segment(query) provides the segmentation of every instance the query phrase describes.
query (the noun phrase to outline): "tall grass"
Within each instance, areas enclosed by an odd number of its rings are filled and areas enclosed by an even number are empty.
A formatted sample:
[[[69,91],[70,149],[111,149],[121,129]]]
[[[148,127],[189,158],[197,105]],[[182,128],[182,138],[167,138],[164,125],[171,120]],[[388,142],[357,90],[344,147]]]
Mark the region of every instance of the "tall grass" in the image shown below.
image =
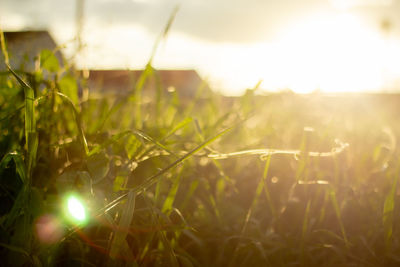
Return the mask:
[[[289,93],[257,95],[255,89],[249,89],[242,97],[230,98],[200,88],[194,99],[181,99],[178,93],[170,93],[157,82],[156,96],[150,104],[142,100],[146,97],[145,84],[152,79],[157,79],[157,72],[149,62],[142,76],[131,86],[128,97],[112,96],[83,99],[79,97],[78,84],[85,83],[73,68],[60,68],[51,52],[45,51],[39,69],[32,73],[9,69],[0,75],[0,199],[0,252],[3,264],[18,266],[249,266],[394,266],[400,265],[398,229],[399,225],[398,189],[399,151],[395,142],[400,133],[396,115],[399,97],[365,95],[333,98],[320,95],[301,96]],[[89,211],[88,224],[72,224],[64,219],[62,204],[64,196],[72,191],[83,198]],[[42,218],[54,217],[62,236],[46,243],[37,231]]]

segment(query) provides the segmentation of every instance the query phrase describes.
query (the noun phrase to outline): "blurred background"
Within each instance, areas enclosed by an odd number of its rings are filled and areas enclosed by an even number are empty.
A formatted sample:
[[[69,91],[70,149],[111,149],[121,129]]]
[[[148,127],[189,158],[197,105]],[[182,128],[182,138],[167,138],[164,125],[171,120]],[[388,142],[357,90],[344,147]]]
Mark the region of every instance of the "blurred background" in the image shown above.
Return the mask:
[[[261,88],[268,91],[292,90],[299,93],[318,91],[333,93],[338,92],[396,92],[400,85],[400,0],[304,0],[300,1],[280,0],[223,0],[217,1],[203,0],[169,1],[159,0],[0,0],[0,24],[4,31],[48,29],[58,45],[63,45],[64,55],[75,58],[78,68],[99,69],[143,69],[149,58],[155,42],[165,26],[171,13],[178,6],[178,11],[167,39],[160,44],[152,66],[162,69],[195,69],[207,80],[213,89],[229,95],[236,95],[256,85],[262,79]],[[80,53],[77,54],[77,35],[80,39]]]
[[[399,186],[400,154],[399,92],[400,84],[400,0],[187,0],[183,1],[151,0],[0,0],[1,51],[0,62],[0,257],[6,266],[228,266],[400,266],[400,190]]]

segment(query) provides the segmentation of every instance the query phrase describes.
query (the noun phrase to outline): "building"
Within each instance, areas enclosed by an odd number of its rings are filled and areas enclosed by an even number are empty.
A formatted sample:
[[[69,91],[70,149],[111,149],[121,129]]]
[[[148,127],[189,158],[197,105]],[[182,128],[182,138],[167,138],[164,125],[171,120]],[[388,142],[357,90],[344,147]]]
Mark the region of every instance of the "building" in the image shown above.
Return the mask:
[[[4,32],[11,67],[15,69],[31,72],[35,70],[35,62],[41,51],[45,49],[55,51],[55,55],[62,66],[63,62],[63,56],[56,43],[48,31],[22,31],[18,32]],[[143,88],[143,95],[152,98],[156,93],[157,89],[161,89],[162,92],[176,92],[182,98],[193,98],[200,87],[203,93],[210,91],[209,87],[202,79],[195,70],[154,70],[153,74],[150,75]],[[123,95],[128,93],[133,90],[144,70],[126,70],[116,69],[114,70],[88,70],[88,81],[87,86],[90,92],[97,92],[103,94],[116,94]],[[0,51],[1,56],[0,61],[0,71],[6,71],[7,69],[4,63],[2,52]]]
[[[145,95],[152,96],[158,87],[164,92],[168,91],[171,92],[176,91],[181,98],[192,98],[195,96],[198,89],[203,88],[204,93],[209,90],[208,85],[204,82],[195,70],[155,70],[151,76],[150,76],[142,89]],[[88,86],[90,91],[95,91],[104,93],[125,94],[134,89],[143,71],[141,70],[89,70]]]
[[[55,49],[58,47],[56,43],[48,31],[19,31],[17,32],[4,32],[5,39],[11,67],[15,69],[22,69],[29,72],[34,71],[35,67],[35,61],[38,57],[43,49],[47,49],[55,52],[55,54],[60,64],[62,64],[62,55],[60,51]],[[7,70],[3,59],[4,55],[0,50],[1,57],[0,64],[0,70]]]

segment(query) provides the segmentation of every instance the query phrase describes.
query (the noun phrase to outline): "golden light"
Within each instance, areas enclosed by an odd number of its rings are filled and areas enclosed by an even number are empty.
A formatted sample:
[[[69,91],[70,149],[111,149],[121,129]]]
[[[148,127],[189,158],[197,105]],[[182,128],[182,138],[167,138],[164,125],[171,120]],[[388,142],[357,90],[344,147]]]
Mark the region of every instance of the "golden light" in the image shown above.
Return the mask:
[[[393,0],[331,0],[329,1],[334,8],[344,10],[350,9],[355,7],[364,6],[376,7],[377,6],[390,6],[393,2]]]
[[[286,87],[298,92],[302,93],[320,90],[327,92],[356,91],[370,91],[383,89],[387,80],[395,76],[400,65],[398,59],[400,54],[399,49],[392,45],[392,40],[385,40],[381,34],[369,28],[356,17],[347,13],[329,15],[325,14],[311,18],[295,26],[283,36],[276,46],[276,54],[280,56],[280,63],[275,64],[280,67],[275,71],[275,76],[282,80],[274,82],[281,87]]]
[[[284,26],[279,26],[280,35],[266,36],[265,40],[257,43],[239,42],[227,42],[221,43],[203,40],[181,33],[172,31],[160,46],[153,62],[154,67],[161,69],[174,69],[195,68],[210,84],[212,88],[228,94],[241,94],[244,89],[254,86],[259,80],[263,80],[261,88],[271,91],[290,89],[299,93],[306,93],[318,90],[325,92],[336,92],[387,91],[396,89],[400,84],[400,41],[390,37],[390,33],[379,29],[380,21],[374,22],[353,11],[357,6],[365,5],[366,1],[352,0],[331,0],[331,7],[323,11],[316,11],[312,14],[294,18]],[[137,69],[143,67],[150,54],[155,37],[139,26],[113,26],[107,31],[91,32],[85,37],[92,46],[86,55],[87,62],[98,62],[96,68],[110,68],[119,67]],[[370,0],[367,5],[389,5],[390,1]],[[115,40],[119,40],[117,48],[115,45]],[[376,27],[370,26],[375,23]],[[105,42],[100,40],[110,40]]]
[[[226,46],[223,51],[235,56],[225,57],[222,65],[214,64],[213,72],[224,79],[229,87],[254,85],[259,80],[263,80],[261,87],[268,90],[275,90],[290,89],[298,93],[306,93],[318,90],[325,92],[357,92],[390,90],[394,88],[393,83],[399,80],[400,74],[400,42],[390,38],[382,32],[374,29],[355,15],[345,12],[335,12],[333,13],[323,13],[296,22],[292,26],[288,26],[276,40],[247,46]]]

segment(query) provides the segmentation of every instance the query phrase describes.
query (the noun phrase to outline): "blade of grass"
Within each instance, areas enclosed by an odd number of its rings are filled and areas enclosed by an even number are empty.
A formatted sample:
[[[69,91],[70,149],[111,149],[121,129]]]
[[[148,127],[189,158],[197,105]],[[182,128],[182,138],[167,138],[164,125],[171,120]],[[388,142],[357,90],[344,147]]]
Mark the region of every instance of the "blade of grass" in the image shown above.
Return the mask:
[[[210,206],[211,204],[212,211],[208,212],[211,214],[215,214],[217,221],[221,226],[222,224],[220,211],[218,208],[216,200],[212,192],[211,186],[208,180],[204,180],[203,185],[205,189],[208,193],[207,197],[209,201]],[[208,205],[206,206],[205,204],[206,208]]]
[[[172,211],[174,201],[179,187],[182,174],[185,169],[184,166],[183,166],[181,171],[179,173],[174,180],[172,185],[165,200],[161,211],[164,213],[171,211]]]
[[[142,91],[148,78],[152,75],[153,75],[153,69],[151,65],[151,62],[152,58],[151,58],[145,69],[140,76],[138,81],[135,86],[135,94],[133,94],[134,99],[136,103],[135,122],[135,128],[140,129],[142,128],[142,123],[143,123],[141,114],[142,112],[142,105],[141,101],[142,97]],[[132,98],[128,99],[131,100]]]
[[[304,216],[302,228],[302,232],[300,245],[300,249],[301,255],[300,254],[301,260],[300,259],[302,266],[307,266],[306,262],[305,251],[305,245],[307,237],[308,229],[308,225],[310,212],[311,200],[312,199],[308,200]]]
[[[18,217],[22,209],[26,208],[26,198],[29,193],[27,190],[28,179],[26,171],[26,167],[23,161],[23,154],[16,152],[7,153],[3,158],[0,163],[0,174],[6,167],[9,161],[13,159],[16,165],[17,174],[18,173],[23,184],[23,188],[18,194],[10,211],[5,218],[6,219],[4,223],[4,228],[7,229],[12,225],[13,225],[15,221]]]
[[[155,180],[159,177],[171,169],[182,163],[195,153],[201,150],[208,145],[225,134],[233,128],[231,127],[224,130],[218,134],[210,138],[187,153],[182,157],[178,159],[154,175],[150,177],[140,186],[139,187],[143,188],[147,188],[157,181]]]
[[[159,177],[167,172],[171,169],[182,163],[195,153],[201,150],[209,144],[216,140],[228,132],[233,129],[234,125],[222,131],[216,135],[210,138],[187,153],[183,156],[172,163],[154,175],[150,177],[143,183],[139,186],[135,188],[129,190],[128,192],[121,195],[103,207],[98,210],[94,215],[98,217],[104,214],[108,211],[112,209],[116,206],[132,192],[139,194],[144,190],[156,182]],[[77,226],[69,230],[69,234],[68,232],[63,239],[64,241],[69,236],[70,236],[81,228],[83,226]]]
[[[154,44],[153,47],[150,57],[149,62],[149,64],[151,64],[155,56],[157,50],[162,40],[167,38],[169,32],[174,21],[178,11],[179,11],[179,5],[176,5],[169,18],[167,23],[162,32],[157,38],[157,39]]]
[[[269,168],[272,156],[273,155],[269,155],[267,158],[264,169],[263,176],[263,185],[264,191],[271,213],[274,217],[275,219],[277,218],[277,214],[271,198],[270,193],[268,188],[267,179]]]
[[[124,246],[126,241],[126,237],[129,231],[135,208],[136,193],[131,191],[128,195],[128,199],[125,205],[122,210],[121,218],[117,228],[114,232],[114,236],[111,244],[109,253],[110,257],[114,259],[123,254]]]
[[[22,154],[16,151],[12,152],[10,152],[5,155],[0,162],[0,175],[4,169],[5,170],[6,167],[10,160],[14,160],[14,161],[16,165],[17,173],[18,173],[23,184],[24,184],[28,181],[27,180],[23,158]]]
[[[135,129],[133,130],[128,130],[117,134],[108,139],[107,141],[102,144],[95,146],[88,154],[88,156],[92,155],[97,153],[106,147],[112,144],[117,142],[120,139],[128,135],[134,135],[138,137],[140,137],[153,144],[152,148],[157,147],[158,147],[165,151],[169,154],[178,157],[174,152],[170,150],[162,144],[145,133],[139,130]],[[150,151],[150,147],[149,149],[142,153],[139,157],[142,158],[146,156]]]
[[[128,190],[130,191],[139,192],[147,188],[156,182],[159,177],[167,172],[171,169],[182,163],[195,153],[201,150],[208,145],[225,134],[234,127],[231,127],[224,130],[218,134],[210,138],[187,153],[183,156],[172,163],[154,175],[145,180],[141,185],[133,189]],[[99,210],[99,215],[100,215],[116,206],[117,204],[127,196],[129,192],[118,197],[105,206]]]
[[[36,160],[38,144],[38,135],[36,131],[35,106],[35,101],[34,90],[18,75],[13,71],[9,65],[6,66],[10,72],[17,80],[24,90],[25,100],[25,127],[26,153],[25,166],[22,168],[22,160],[18,160],[18,156],[14,158],[15,162],[17,165],[17,170],[23,178],[25,177],[22,190],[18,194],[18,196],[12,208],[8,227],[16,220],[21,212],[22,214],[22,227],[19,234],[24,237],[24,245],[30,252],[31,246],[32,233],[29,229],[32,223],[32,211],[29,207],[31,202],[31,187],[33,172],[33,170],[36,164]]]
[[[392,245],[393,223],[393,217],[395,202],[396,193],[398,180],[398,175],[396,175],[393,179],[393,181],[389,192],[385,199],[383,210],[383,216],[382,220],[384,229],[385,251],[386,255],[390,254]]]
[[[78,136],[80,141],[82,145],[86,155],[88,156],[90,152],[88,146],[84,132],[81,121],[80,114],[72,101],[69,97],[59,92],[56,92],[56,96],[57,95],[64,101],[69,105],[73,112],[75,117],[75,121],[78,129]]]
[[[153,143],[153,147],[156,146],[167,152],[171,155],[173,155],[176,157],[178,157],[175,153],[166,147],[156,140],[151,137],[145,133],[139,130],[136,129],[131,131],[136,135],[139,136],[152,143]],[[148,154],[151,150],[150,147],[149,149],[142,153],[140,156],[142,158]]]
[[[333,206],[338,220],[345,245],[347,249],[350,249],[350,243],[348,240],[347,236],[343,223],[341,216],[341,213],[336,196],[336,194],[333,188],[330,188],[329,191],[330,196],[331,200]]]
[[[228,153],[217,153],[209,154],[208,157],[216,159],[225,159],[233,157],[237,157],[251,155],[259,155],[263,160],[270,155],[287,155],[302,156],[302,150],[293,150],[271,149],[252,149],[250,150],[246,150]],[[309,157],[332,157],[341,153],[348,147],[348,143],[341,143],[339,147],[335,147],[329,152],[320,152],[312,151],[305,154]]]
[[[190,124],[193,120],[194,119],[190,117],[186,117],[183,121],[180,122],[165,135],[161,140],[162,141],[166,140],[167,139],[179,130],[185,127]]]
[[[172,266],[177,267],[179,266],[174,249],[173,248],[170,241],[168,240],[166,236],[166,232],[162,230],[161,230],[157,232],[157,233],[160,239],[160,243],[158,245],[158,249],[161,250],[165,249],[168,256],[169,257],[167,257],[169,261],[168,266]],[[144,199],[146,203],[150,210],[151,214],[152,221],[157,225],[157,228],[162,229],[162,223],[159,216],[157,216],[155,208],[152,204],[152,203],[144,194]],[[159,212],[160,215],[162,215],[162,213]]]
[[[38,137],[36,131],[35,108],[35,104],[34,91],[18,74],[13,71],[9,65],[6,66],[11,73],[17,80],[24,89],[25,99],[25,136],[27,151],[27,159],[26,163],[28,183],[30,183],[31,177],[36,159],[37,148],[38,144]]]
[[[252,214],[257,205],[262,192],[263,192],[264,183],[263,182],[263,178],[261,178],[257,186],[252,203],[249,208],[246,215],[242,228],[241,233],[242,237],[245,233]]]
[[[1,50],[4,57],[4,62],[6,66],[9,65],[9,59],[8,52],[6,46],[5,37],[4,39],[4,34],[1,27],[0,28],[0,40]]]
[[[100,130],[104,127],[105,123],[111,115],[118,111],[122,107],[129,101],[135,100],[136,104],[135,119],[135,128],[140,129],[142,128],[142,120],[141,111],[142,107],[141,105],[142,91],[147,80],[153,73],[152,62],[155,56],[155,54],[160,43],[164,38],[166,38],[174,20],[177,13],[179,9],[178,5],[172,13],[161,35],[160,34],[154,44],[150,57],[144,71],[141,74],[134,88],[133,94],[129,97],[123,97],[116,101],[111,108],[100,125]]]
[[[23,104],[21,105],[17,108],[14,110],[10,112],[5,116],[2,118],[0,118],[0,123],[5,120],[7,120],[18,114],[18,110],[19,111],[25,107],[25,104]]]
[[[186,118],[177,125],[171,130],[158,142],[157,141],[153,140],[155,144],[147,149],[146,151],[141,154],[141,157],[145,157],[155,146],[161,146],[165,151],[164,146],[163,146],[159,143],[167,139],[177,131],[183,128],[193,121],[193,119],[191,118]],[[171,152],[170,152],[170,154],[175,154]],[[168,151],[167,149],[166,151]]]
[[[254,210],[257,206],[259,199],[264,188],[265,188],[264,177],[266,177],[268,173],[268,171],[271,155],[269,155],[266,166],[265,166],[263,175],[260,180],[257,186],[254,196],[253,200],[248,210],[241,230],[240,237],[244,237],[247,229],[247,227],[251,217]],[[236,259],[236,255],[238,254],[239,244],[236,244],[235,247],[234,251],[233,256],[229,264],[229,266],[234,266]]]
[[[184,210],[188,203],[190,199],[193,195],[197,188],[199,184],[199,180],[194,180],[190,185],[189,189],[185,197],[180,206],[180,210]]]

